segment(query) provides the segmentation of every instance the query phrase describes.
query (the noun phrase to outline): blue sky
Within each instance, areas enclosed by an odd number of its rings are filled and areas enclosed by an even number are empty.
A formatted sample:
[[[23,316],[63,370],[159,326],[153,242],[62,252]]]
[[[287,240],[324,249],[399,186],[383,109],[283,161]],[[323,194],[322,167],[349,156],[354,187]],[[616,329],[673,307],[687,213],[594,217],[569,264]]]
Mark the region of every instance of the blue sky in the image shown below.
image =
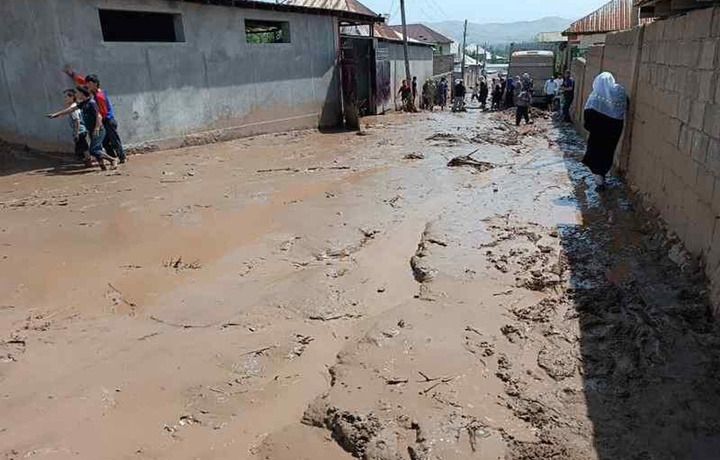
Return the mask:
[[[500,0],[406,0],[406,8],[409,22],[430,22],[467,19],[473,22],[481,23],[494,22],[511,22],[537,19],[549,16],[557,16],[569,19],[577,19],[593,11],[608,1],[606,0],[517,0],[512,1]],[[379,14],[391,13],[390,24],[400,23],[399,0],[359,0],[364,4]]]

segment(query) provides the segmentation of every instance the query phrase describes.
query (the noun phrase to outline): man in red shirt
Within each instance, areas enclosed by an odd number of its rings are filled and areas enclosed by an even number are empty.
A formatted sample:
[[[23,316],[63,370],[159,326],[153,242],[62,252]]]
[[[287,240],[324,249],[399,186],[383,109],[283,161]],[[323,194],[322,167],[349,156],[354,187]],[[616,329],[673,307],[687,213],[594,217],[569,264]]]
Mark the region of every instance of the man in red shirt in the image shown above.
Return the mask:
[[[118,158],[120,163],[124,163],[126,158],[120,137],[117,131],[117,123],[114,116],[114,111],[111,103],[107,95],[100,87],[100,83],[98,77],[92,74],[85,77],[78,75],[69,65],[64,68],[65,73],[73,79],[75,83],[82,86],[86,86],[93,95],[98,106],[106,133],[106,137],[103,146],[110,155]]]

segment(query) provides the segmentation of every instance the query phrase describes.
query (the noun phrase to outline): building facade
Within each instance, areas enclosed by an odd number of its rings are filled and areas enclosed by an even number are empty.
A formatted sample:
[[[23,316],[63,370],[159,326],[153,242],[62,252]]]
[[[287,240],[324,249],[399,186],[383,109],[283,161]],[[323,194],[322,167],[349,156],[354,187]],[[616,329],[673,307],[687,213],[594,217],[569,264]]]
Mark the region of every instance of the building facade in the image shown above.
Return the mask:
[[[0,4],[0,66],[0,138],[44,150],[70,150],[69,133],[66,124],[44,118],[45,113],[62,108],[62,91],[73,83],[61,70],[68,64],[82,74],[96,73],[113,103],[123,141],[132,146],[170,147],[296,128],[337,126],[343,122],[342,99],[338,61],[340,25],[354,23],[369,24],[383,20],[372,15],[252,1],[237,2],[205,1],[146,0],[45,0],[38,2],[3,0]]]

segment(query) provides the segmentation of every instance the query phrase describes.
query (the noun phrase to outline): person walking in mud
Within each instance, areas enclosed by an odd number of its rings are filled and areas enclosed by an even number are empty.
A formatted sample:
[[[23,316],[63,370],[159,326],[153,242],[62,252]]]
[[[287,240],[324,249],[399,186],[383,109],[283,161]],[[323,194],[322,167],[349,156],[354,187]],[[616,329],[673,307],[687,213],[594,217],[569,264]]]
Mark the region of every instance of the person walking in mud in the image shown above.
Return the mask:
[[[488,85],[486,80],[483,76],[480,81],[480,90],[479,92],[480,106],[483,111],[485,111],[489,92]]]
[[[72,132],[74,143],[74,153],[78,159],[84,161],[85,165],[89,167],[93,165],[88,151],[89,147],[87,141],[87,130],[83,121],[81,111],[78,107],[75,89],[68,89],[63,92],[66,108],[58,112],[46,115],[47,117],[53,119],[62,115],[67,109],[71,109],[68,118]]]
[[[566,71],[565,77],[561,86],[560,91],[562,95],[562,120],[568,123],[572,122],[570,114],[570,109],[574,100],[575,86],[575,82],[571,75],[571,71]]]
[[[434,108],[434,89],[433,82],[431,79],[427,79],[423,85],[422,90],[422,96],[421,109],[425,109],[432,112]]]
[[[78,85],[86,87],[92,94],[101,114],[103,122],[103,127],[106,133],[106,137],[104,143],[104,148],[110,155],[116,157],[120,163],[126,163],[126,157],[120,136],[117,131],[118,125],[114,115],[114,109],[106,93],[100,86],[100,81],[97,75],[91,74],[84,77],[78,74],[69,65],[65,65],[64,72]]]
[[[589,133],[586,152],[583,162],[592,172],[598,188],[602,189],[605,185],[605,177],[610,170],[614,160],[614,154],[622,133],[627,109],[627,94],[625,88],[621,85],[616,83],[613,75],[609,72],[603,72],[594,79],[592,91],[584,107],[584,127]]]
[[[412,101],[414,107],[417,103],[417,92],[418,88],[417,77],[413,75],[412,80],[411,86],[412,92]]]
[[[437,102],[443,112],[447,105],[448,82],[446,78],[442,77],[437,87]]]
[[[401,86],[397,94],[401,96],[402,104],[402,110],[407,112],[411,112],[411,102],[412,92],[411,88],[408,84],[407,80],[402,80]]]
[[[106,134],[102,121],[102,117],[100,110],[91,93],[88,89],[82,86],[77,86],[76,91],[77,107],[81,110],[82,118],[84,124],[90,137],[89,150],[90,155],[96,159],[101,170],[107,170],[103,160],[107,160],[110,164],[113,170],[116,166],[116,162],[115,158],[107,154],[103,149],[103,144]]]
[[[454,112],[464,111],[465,100],[466,92],[466,87],[461,79],[457,79],[454,88],[454,94],[452,110]]]
[[[529,113],[532,100],[532,92],[523,83],[519,82],[516,84],[517,90],[517,96],[515,97],[516,115],[516,126],[519,126],[524,117],[526,124],[532,124]]]

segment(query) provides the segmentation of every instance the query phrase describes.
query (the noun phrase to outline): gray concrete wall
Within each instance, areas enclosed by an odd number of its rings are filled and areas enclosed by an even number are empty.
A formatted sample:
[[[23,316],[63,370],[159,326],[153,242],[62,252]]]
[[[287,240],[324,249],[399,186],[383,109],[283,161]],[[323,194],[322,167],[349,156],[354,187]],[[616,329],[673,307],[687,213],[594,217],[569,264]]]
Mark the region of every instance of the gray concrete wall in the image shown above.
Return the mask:
[[[336,64],[337,35],[336,18],[184,3],[165,0],[1,0],[0,5],[0,104],[0,138],[42,149],[69,150],[67,124],[59,120],[47,120],[42,115],[62,106],[61,89],[71,86],[71,81],[60,72],[66,62],[81,72],[98,74],[114,105],[122,136],[127,144],[149,144],[165,147],[293,128],[337,125],[341,120],[340,90]],[[185,43],[104,43],[97,12],[98,8],[108,8],[180,13],[183,18]],[[290,21],[291,44],[247,44],[244,32],[244,18]]]
[[[420,95],[423,83],[427,79],[433,77],[433,51],[432,47],[424,45],[408,45],[408,55],[410,63],[410,71],[412,76],[416,76],[418,81],[418,99]],[[404,57],[403,44],[399,42],[388,42],[391,65],[391,93],[393,96],[393,101],[385,101],[383,106],[386,110],[393,109],[398,110],[401,105],[401,99],[397,97],[402,81],[406,78],[404,62]]]

